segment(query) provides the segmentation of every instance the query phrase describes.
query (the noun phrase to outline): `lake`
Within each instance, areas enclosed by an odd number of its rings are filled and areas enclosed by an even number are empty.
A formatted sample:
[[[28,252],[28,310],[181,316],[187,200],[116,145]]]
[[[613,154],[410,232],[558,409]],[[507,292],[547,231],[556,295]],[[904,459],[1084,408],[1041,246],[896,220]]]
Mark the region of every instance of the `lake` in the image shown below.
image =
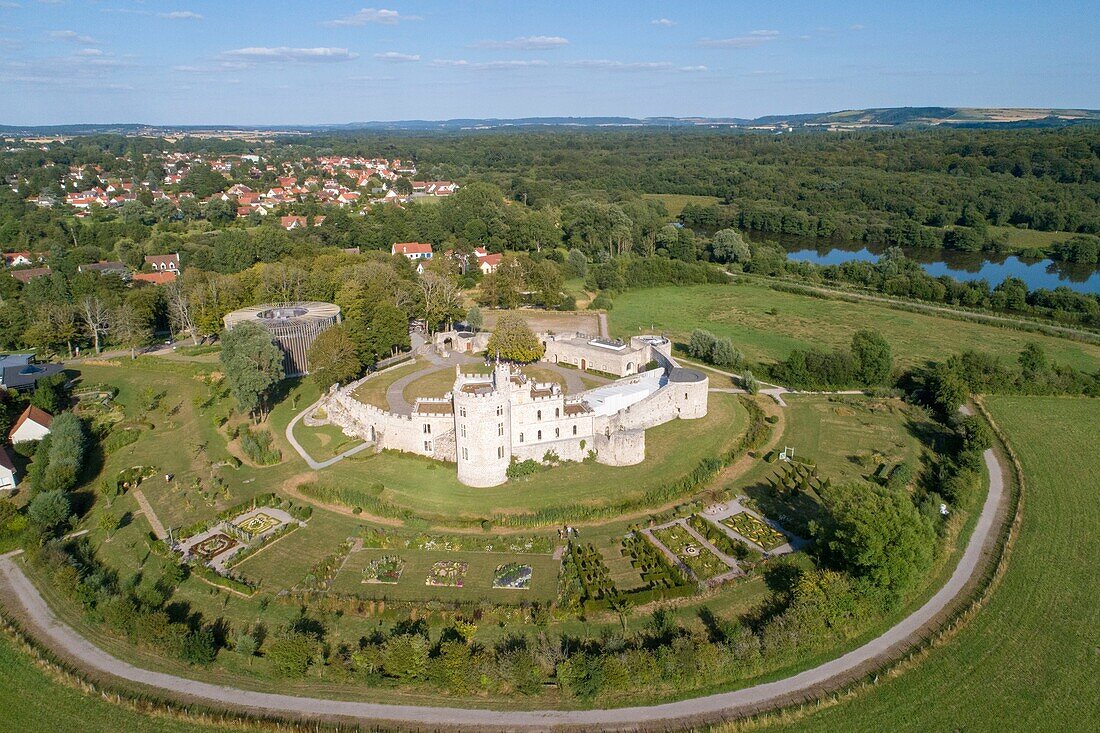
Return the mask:
[[[939,249],[903,248],[905,255],[919,263],[924,271],[935,277],[946,275],[962,281],[986,280],[993,288],[1009,277],[1016,277],[1025,282],[1029,289],[1053,289],[1062,285],[1081,293],[1100,293],[1100,270],[1092,266],[1057,262],[1047,259],[1025,259],[1012,255],[996,255],[981,252],[971,253]],[[789,259],[825,265],[833,265],[856,260],[875,262],[887,248],[871,246],[860,243],[852,244],[790,238],[780,238],[780,242],[787,250]]]

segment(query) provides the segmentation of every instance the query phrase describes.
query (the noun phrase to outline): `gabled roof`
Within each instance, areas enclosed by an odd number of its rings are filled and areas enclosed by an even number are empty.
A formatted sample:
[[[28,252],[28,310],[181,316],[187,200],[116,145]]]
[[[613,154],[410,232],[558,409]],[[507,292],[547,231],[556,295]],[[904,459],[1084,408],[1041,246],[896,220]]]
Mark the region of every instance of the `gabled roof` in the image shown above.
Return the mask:
[[[0,467],[6,469],[14,474],[15,470],[16,470],[13,462],[5,446],[0,446]]]
[[[44,411],[30,404],[22,413],[13,426],[8,437],[10,441],[19,429],[25,422],[30,421],[48,429],[52,422],[52,416]]]
[[[404,255],[432,253],[432,246],[430,243],[408,242],[403,243],[396,243],[392,245],[391,253]]]

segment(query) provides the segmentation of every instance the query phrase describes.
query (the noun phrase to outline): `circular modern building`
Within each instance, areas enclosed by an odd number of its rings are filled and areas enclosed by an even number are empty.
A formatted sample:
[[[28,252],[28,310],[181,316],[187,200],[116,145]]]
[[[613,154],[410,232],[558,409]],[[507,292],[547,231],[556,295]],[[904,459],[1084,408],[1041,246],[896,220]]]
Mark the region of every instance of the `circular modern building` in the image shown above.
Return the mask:
[[[266,304],[243,308],[227,314],[223,319],[226,328],[230,330],[241,323],[248,321],[256,323],[271,333],[273,340],[283,353],[284,372],[287,377],[304,375],[309,372],[307,354],[318,334],[341,322],[341,311],[337,305],[323,302],[299,302],[283,304]]]

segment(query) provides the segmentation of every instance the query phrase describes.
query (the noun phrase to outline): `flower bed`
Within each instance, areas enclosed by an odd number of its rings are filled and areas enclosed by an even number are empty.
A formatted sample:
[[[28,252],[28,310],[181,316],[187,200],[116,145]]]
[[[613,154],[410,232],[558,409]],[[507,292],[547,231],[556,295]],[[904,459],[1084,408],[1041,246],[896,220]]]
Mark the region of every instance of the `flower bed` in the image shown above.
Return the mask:
[[[247,537],[250,541],[258,536],[278,526],[282,521],[265,513],[261,512],[234,523]]]
[[[768,551],[772,550],[784,544],[788,541],[786,536],[770,527],[754,516],[746,512],[742,512],[721,520],[721,523],[751,541]]]
[[[468,569],[468,563],[457,561],[441,561],[434,563],[426,579],[425,584],[431,586],[454,587],[462,587],[465,575]]]
[[[654,530],[653,535],[658,540],[692,571],[698,580],[702,581],[729,571],[729,567],[723,562],[681,525],[675,524],[666,528]]]
[[[191,548],[191,552],[204,560],[208,560],[236,546],[238,542],[225,534],[218,533],[204,539]]]
[[[372,583],[395,584],[399,581],[404,567],[404,562],[399,556],[387,555],[375,560],[370,561],[363,571],[363,583]],[[440,584],[461,586],[461,577],[458,583],[431,583],[432,576],[429,576],[429,585],[435,585]],[[431,570],[434,576],[435,567]]]
[[[497,567],[494,574],[493,588],[529,589],[532,576],[532,566],[516,563],[508,563]]]

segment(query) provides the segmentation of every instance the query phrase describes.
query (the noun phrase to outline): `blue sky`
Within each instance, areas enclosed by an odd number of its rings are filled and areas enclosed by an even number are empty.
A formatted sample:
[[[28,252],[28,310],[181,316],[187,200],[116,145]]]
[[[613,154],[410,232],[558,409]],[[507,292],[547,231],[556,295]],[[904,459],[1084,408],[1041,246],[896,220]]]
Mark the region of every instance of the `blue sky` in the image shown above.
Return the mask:
[[[972,2],[966,1],[878,2],[630,2],[623,0],[532,2],[513,0],[259,2],[124,0],[0,0],[0,124],[145,122],[155,124],[310,124],[376,120],[569,115],[682,116],[753,116],[903,105],[1100,107],[1100,9],[1095,2]]]

